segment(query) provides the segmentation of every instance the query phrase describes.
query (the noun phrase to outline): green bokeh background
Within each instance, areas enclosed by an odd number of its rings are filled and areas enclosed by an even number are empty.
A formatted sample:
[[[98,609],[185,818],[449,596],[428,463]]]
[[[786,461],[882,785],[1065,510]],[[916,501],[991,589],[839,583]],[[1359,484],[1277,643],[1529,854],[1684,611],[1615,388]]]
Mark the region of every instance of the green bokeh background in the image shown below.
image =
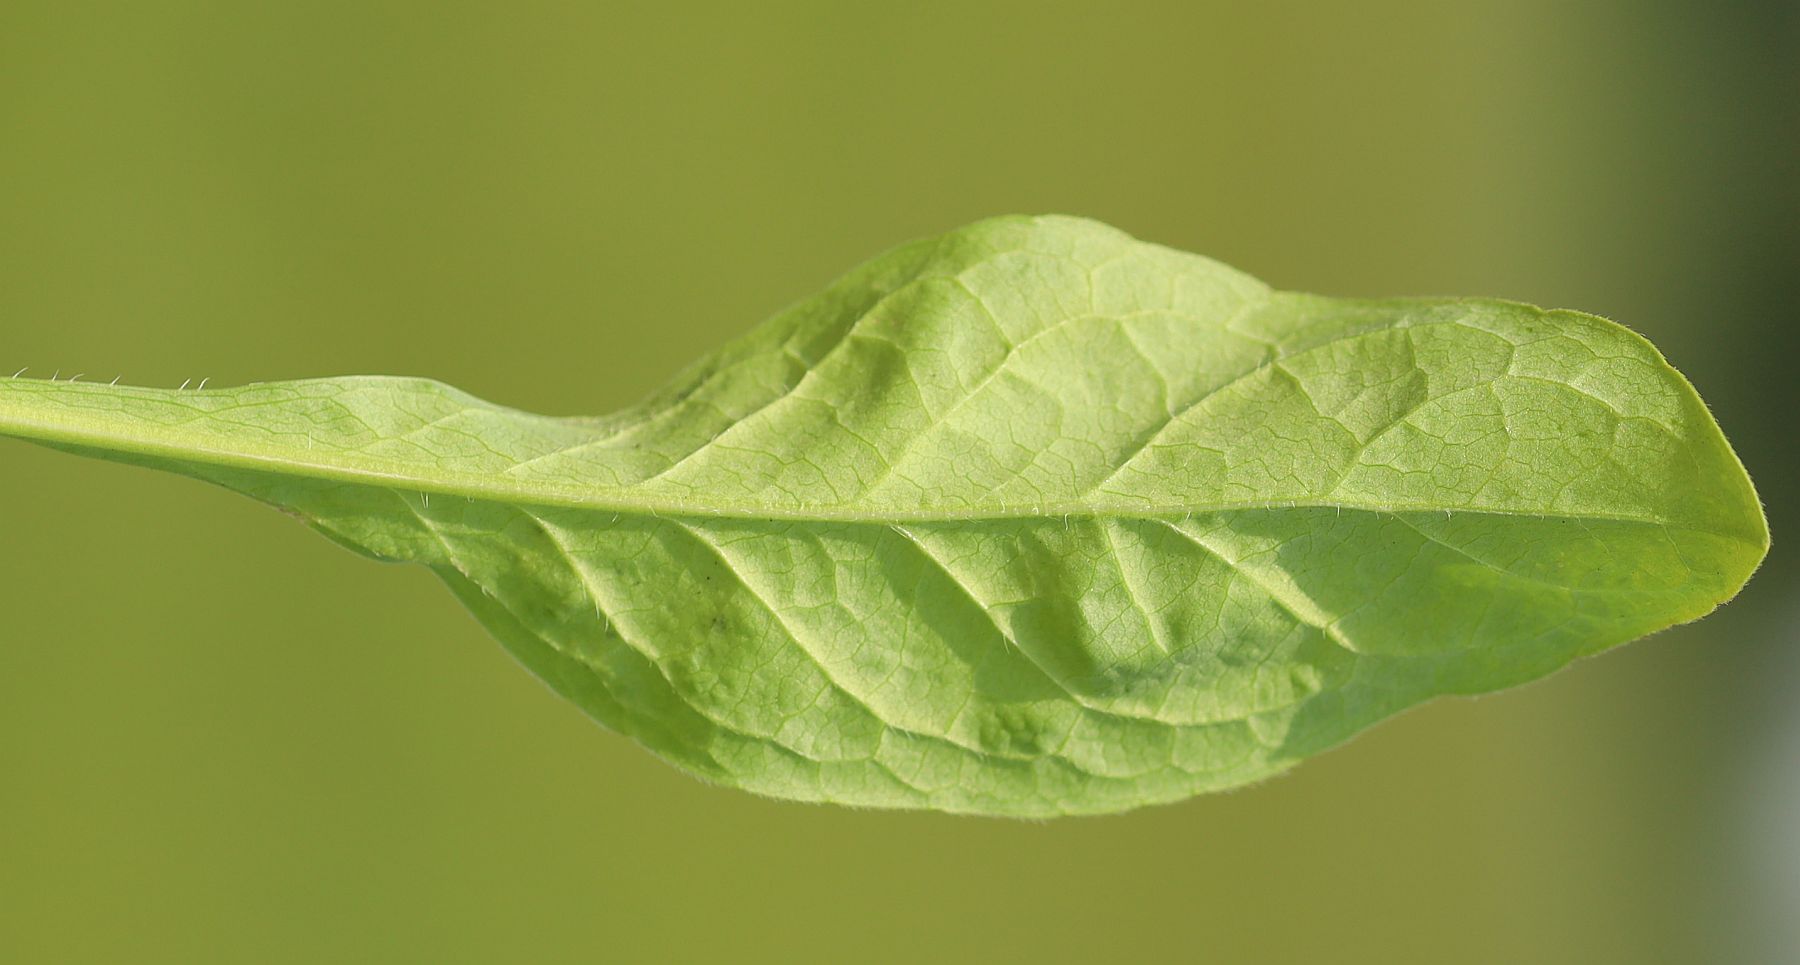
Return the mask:
[[[1267,785],[1118,817],[1032,824],[780,804],[698,784],[591,724],[517,667],[423,570],[362,562],[274,512],[191,482],[0,442],[0,959],[8,962],[1223,961],[1635,963],[1800,961],[1800,654],[1796,597],[1795,306],[1800,300],[1800,31],[1791,5],[1695,2],[896,4],[83,3],[0,1],[0,368],[162,385],[367,373],[431,375],[509,405],[557,413],[600,412],[634,401],[686,361],[887,246],[998,212],[1076,212],[1237,265],[1281,286],[1343,295],[1491,294],[1608,314],[1653,338],[1708,398],[1770,503],[1778,549],[1740,600],[1711,617],[1498,697],[1425,706]]]

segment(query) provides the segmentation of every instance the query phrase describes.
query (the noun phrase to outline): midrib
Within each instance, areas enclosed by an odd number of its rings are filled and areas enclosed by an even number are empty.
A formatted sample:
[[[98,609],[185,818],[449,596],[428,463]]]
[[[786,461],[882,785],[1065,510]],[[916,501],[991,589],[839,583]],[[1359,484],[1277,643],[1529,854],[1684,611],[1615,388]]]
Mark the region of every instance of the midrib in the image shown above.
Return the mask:
[[[506,475],[457,472],[422,474],[416,466],[364,456],[351,462],[296,449],[243,445],[222,449],[160,437],[152,433],[121,431],[86,421],[0,408],[0,435],[113,454],[297,478],[345,483],[521,505],[578,509],[606,513],[693,518],[840,523],[896,524],[996,520],[1085,518],[1178,519],[1209,513],[1322,509],[1384,513],[1440,513],[1573,519],[1658,525],[1709,532],[1713,530],[1652,516],[1597,512],[1534,512],[1493,507],[1472,507],[1316,499],[1257,501],[1193,501],[1148,507],[1102,502],[1052,502],[959,509],[834,506],[814,507],[722,501],[708,505],[663,494],[634,494],[628,487],[603,490],[545,480],[522,481]]]

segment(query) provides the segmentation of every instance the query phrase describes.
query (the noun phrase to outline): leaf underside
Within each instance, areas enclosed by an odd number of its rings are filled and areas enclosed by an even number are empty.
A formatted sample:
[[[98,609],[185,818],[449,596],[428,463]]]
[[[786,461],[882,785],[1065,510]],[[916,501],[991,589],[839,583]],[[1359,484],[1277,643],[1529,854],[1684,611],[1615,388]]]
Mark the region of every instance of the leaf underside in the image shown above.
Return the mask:
[[[1263,779],[1433,695],[1496,690],[1713,609],[1749,579],[1769,540],[1750,480],[1694,391],[1645,340],[1599,317],[1486,299],[1346,300],[1280,292],[1217,262],[1137,241],[1094,221],[1050,217],[995,219],[888,252],[690,368],[658,396],[613,417],[553,418],[509,410],[424,379],[344,378],[183,391],[21,379],[0,382],[0,433],[209,480],[294,513],[340,543],[376,558],[425,563],[526,666],[596,719],[705,779],[781,798],[1020,816],[1116,811]]]

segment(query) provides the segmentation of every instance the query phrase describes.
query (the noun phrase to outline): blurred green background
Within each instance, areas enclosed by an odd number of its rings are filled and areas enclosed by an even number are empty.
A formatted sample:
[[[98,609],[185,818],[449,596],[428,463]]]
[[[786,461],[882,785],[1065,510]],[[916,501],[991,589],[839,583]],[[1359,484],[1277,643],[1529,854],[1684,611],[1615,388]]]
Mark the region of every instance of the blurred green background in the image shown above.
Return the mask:
[[[424,570],[368,564],[249,500],[177,479],[0,443],[0,960],[11,962],[1135,961],[1800,962],[1800,598],[1796,598],[1795,305],[1800,302],[1800,32],[1792,5],[1700,2],[998,4],[83,3],[0,1],[0,368],[161,385],[366,373],[429,375],[514,406],[568,415],[632,402],[683,363],[887,246],[995,213],[1070,211],[1230,262],[1280,286],[1344,295],[1491,294],[1608,314],[1649,336],[1698,384],[1770,503],[1778,549],[1740,600],[1702,622],[1590,661],[1515,693],[1423,707],[1265,786],[1112,818],[1029,824],[778,804],[700,785],[593,725],[517,668]]]

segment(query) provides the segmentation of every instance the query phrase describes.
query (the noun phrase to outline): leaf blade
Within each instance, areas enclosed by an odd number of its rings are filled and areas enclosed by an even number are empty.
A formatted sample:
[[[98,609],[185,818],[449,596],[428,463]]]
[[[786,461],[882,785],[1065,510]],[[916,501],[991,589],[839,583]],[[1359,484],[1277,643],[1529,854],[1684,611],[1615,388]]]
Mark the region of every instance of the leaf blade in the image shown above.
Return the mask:
[[[179,392],[15,380],[0,383],[0,432],[209,479],[298,514],[335,540],[373,556],[429,564],[519,659],[598,719],[708,779],[787,798],[1032,816],[1115,810],[1265,778],[1422,699],[1508,686],[1664,626],[1696,618],[1737,592],[1767,550],[1767,528],[1747,476],[1692,388],[1641,338],[1596,317],[1483,299],[1340,300],[1280,293],[1218,263],[1144,244],[1093,222],[1056,218],[989,221],[887,254],[699,363],[642,406],[608,418],[553,418],[507,410],[430,381],[357,378]]]

